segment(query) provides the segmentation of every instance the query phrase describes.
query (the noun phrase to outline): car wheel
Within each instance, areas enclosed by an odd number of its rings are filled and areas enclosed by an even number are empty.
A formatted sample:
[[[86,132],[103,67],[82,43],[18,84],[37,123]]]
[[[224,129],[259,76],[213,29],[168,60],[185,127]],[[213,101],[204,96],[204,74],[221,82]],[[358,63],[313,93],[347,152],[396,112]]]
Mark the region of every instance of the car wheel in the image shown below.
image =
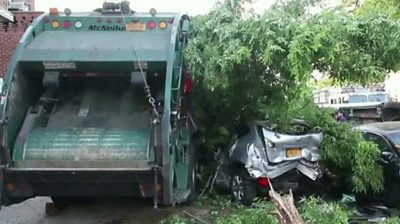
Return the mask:
[[[387,186],[385,192],[385,200],[387,204],[389,207],[400,208],[400,196],[398,193],[399,189],[398,191],[399,186],[395,184],[390,184],[392,185]]]
[[[231,191],[232,199],[235,201],[242,203],[243,205],[250,206],[257,195],[257,188],[254,181],[252,180],[251,180],[250,176],[247,171],[243,168],[238,168],[233,171],[231,178]]]
[[[355,195],[355,198],[358,205],[363,206],[367,206],[373,203],[374,201],[373,196],[367,194],[361,193],[359,193]]]

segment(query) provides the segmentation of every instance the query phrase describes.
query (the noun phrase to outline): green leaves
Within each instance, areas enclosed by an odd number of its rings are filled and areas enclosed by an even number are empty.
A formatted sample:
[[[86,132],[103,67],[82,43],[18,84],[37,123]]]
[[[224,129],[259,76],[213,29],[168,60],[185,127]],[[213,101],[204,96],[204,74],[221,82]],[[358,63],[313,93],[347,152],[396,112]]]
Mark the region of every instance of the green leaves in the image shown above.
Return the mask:
[[[318,109],[312,106],[308,107],[298,111],[297,115],[304,119],[314,126],[318,126],[322,128],[324,132],[324,138],[321,147],[323,151],[323,160],[328,169],[338,178],[338,182],[344,183],[348,186],[352,187],[355,192],[365,192],[369,191],[378,192],[383,189],[383,169],[376,162],[380,156],[380,152],[376,144],[366,141],[359,132],[355,131],[351,125],[344,123],[339,123],[333,119],[332,111]]]
[[[382,167],[374,165],[380,156],[380,152],[378,148],[375,144],[361,140],[362,141],[358,141],[357,150],[354,150],[354,155],[355,159],[352,167],[353,175],[354,190],[357,192],[362,192],[366,193],[368,189],[372,189],[374,193],[381,191],[383,188],[383,172]]]
[[[317,198],[311,197],[304,200],[300,205],[299,210],[302,216],[306,223],[325,224],[329,224],[333,223],[338,224],[345,224],[349,223],[349,219],[351,215],[351,211],[347,208],[337,203],[328,203],[321,200]]]
[[[200,218],[210,223],[223,224],[277,224],[278,222],[276,209],[270,201],[263,201],[255,203],[252,208],[244,207],[237,204],[232,204],[229,199],[219,197],[215,198],[208,198],[200,207],[190,209],[196,214],[197,213]],[[301,216],[306,223],[315,224],[347,224],[352,214],[352,210],[343,204],[333,202],[327,203],[318,198],[311,197],[301,200],[298,205],[298,209]],[[182,216],[174,215],[163,221],[161,223],[165,224],[174,223],[186,224],[193,223],[198,223],[196,219],[191,219],[187,216],[183,217]],[[399,218],[393,218],[384,223],[398,223]]]
[[[241,0],[227,0],[216,6],[214,10],[207,15],[193,18],[189,44],[185,53],[185,57],[195,82],[194,102],[199,123],[203,125],[205,130],[202,148],[212,151],[218,148],[225,148],[239,121],[264,119],[268,118],[283,125],[288,123],[293,117],[304,117],[314,124],[321,126],[325,132],[325,137],[323,142],[324,160],[335,170],[350,174],[348,180],[357,192],[369,189],[376,191],[382,188],[382,171],[374,161],[378,156],[376,147],[364,141],[358,133],[353,132],[349,126],[336,123],[329,112],[316,110],[312,103],[311,91],[308,85],[314,71],[325,73],[330,83],[356,83],[365,84],[377,82],[384,79],[388,71],[395,71],[399,68],[400,48],[400,24],[382,13],[372,12],[358,15],[350,14],[340,9],[327,10],[315,15],[307,14],[307,8],[319,1],[282,0],[262,15],[254,15],[244,12]]]

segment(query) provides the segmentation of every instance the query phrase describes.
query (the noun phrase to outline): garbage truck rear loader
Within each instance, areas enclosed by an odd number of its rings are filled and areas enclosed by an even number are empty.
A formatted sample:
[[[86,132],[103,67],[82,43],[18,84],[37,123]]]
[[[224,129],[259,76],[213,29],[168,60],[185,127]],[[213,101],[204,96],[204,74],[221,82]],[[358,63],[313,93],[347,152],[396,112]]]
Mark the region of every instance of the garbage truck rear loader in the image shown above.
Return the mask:
[[[126,1],[119,4],[104,4],[103,9],[87,13],[72,13],[68,9],[63,14],[54,9],[38,18],[26,31],[16,50],[4,80],[1,109],[0,188],[2,204],[9,205],[36,196],[51,196],[54,200],[98,196],[134,196],[154,198],[155,204],[161,203],[167,205],[191,200],[195,193],[195,151],[191,144],[190,129],[186,118],[189,112],[183,109],[182,53],[187,41],[189,18],[185,15],[170,13],[157,13],[154,9],[147,13],[133,12]]]

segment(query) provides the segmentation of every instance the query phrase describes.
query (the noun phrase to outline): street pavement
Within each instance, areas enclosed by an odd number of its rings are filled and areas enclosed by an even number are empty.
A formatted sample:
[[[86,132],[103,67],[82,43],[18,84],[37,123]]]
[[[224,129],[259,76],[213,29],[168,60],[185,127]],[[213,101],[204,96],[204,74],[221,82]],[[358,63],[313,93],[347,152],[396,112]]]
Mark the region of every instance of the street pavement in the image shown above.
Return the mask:
[[[37,197],[18,204],[7,207],[3,207],[0,213],[0,224],[129,224],[147,224],[158,223],[165,218],[177,211],[177,208],[171,207],[166,207],[155,210],[151,201],[152,200],[134,199],[105,199],[97,200],[93,204],[67,207],[61,210],[56,214],[48,217],[45,212],[46,203],[51,202],[51,198],[41,197]]]

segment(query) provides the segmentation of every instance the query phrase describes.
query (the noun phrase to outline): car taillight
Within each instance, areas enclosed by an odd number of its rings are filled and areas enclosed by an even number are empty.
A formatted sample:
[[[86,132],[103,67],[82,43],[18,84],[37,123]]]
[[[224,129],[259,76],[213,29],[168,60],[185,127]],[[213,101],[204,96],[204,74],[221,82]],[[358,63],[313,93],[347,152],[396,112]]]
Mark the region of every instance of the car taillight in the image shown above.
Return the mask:
[[[156,23],[155,22],[151,20],[152,21],[148,21],[147,24],[147,28],[150,29],[154,29],[156,27]]]
[[[261,177],[257,179],[257,184],[262,187],[265,188],[269,188],[269,185],[270,187],[269,181],[267,177]]]
[[[266,139],[266,144],[268,148],[274,148],[275,146],[276,145],[272,142]]]

